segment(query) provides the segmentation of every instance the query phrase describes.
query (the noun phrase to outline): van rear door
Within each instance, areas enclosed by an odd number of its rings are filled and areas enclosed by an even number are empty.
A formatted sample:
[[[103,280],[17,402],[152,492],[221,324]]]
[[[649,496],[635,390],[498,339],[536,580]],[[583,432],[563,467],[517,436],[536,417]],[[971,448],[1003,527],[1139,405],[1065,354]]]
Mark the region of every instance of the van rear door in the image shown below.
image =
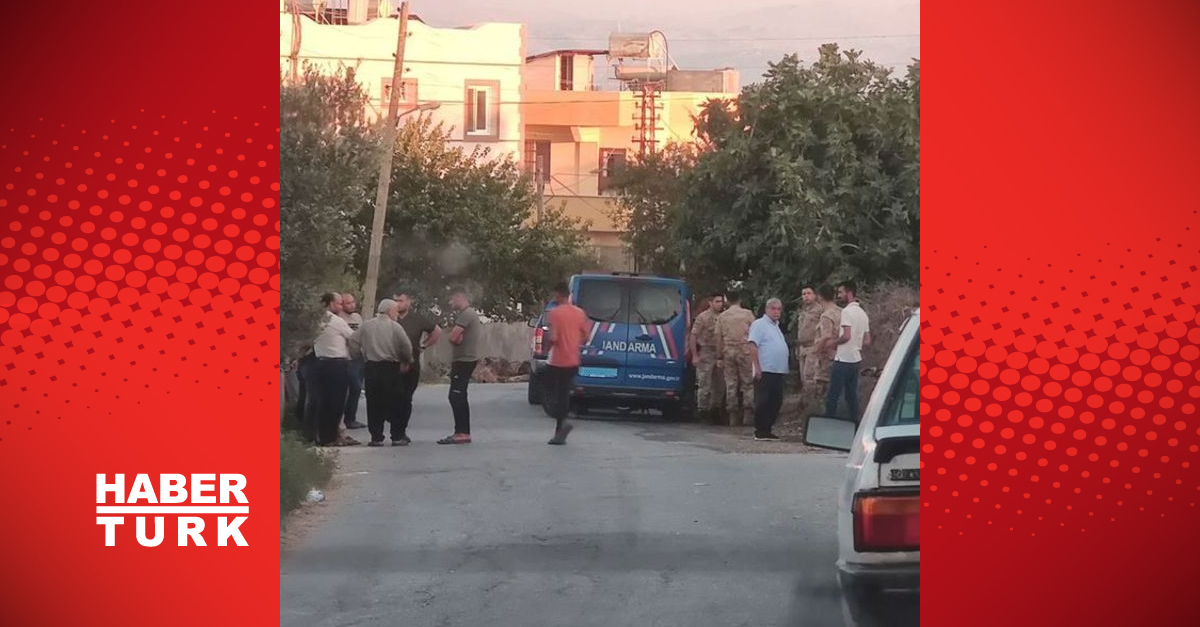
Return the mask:
[[[621,387],[627,385],[626,372],[629,291],[627,281],[616,277],[592,276],[578,276],[573,279],[572,292],[576,304],[587,314],[591,327],[590,333],[582,348],[581,365],[577,378],[578,386]]]
[[[648,389],[679,390],[684,372],[683,344],[687,331],[685,305],[686,296],[684,284],[679,280],[651,278],[631,281],[629,291],[629,318],[627,347],[626,374],[631,386]]]

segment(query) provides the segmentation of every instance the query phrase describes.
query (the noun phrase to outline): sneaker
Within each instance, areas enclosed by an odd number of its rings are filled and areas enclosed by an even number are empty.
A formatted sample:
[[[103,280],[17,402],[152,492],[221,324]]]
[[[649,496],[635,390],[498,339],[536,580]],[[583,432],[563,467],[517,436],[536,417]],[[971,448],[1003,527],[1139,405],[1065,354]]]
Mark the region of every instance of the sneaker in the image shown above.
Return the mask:
[[[557,431],[552,439],[548,441],[548,444],[553,445],[565,445],[567,437],[573,429],[573,425],[569,423],[564,423],[563,427]]]
[[[392,440],[391,444],[393,447],[398,446],[407,446],[411,444],[411,440],[406,436],[400,438]]]
[[[452,435],[437,441],[438,444],[446,445],[457,444],[467,444],[471,443],[471,434],[466,434],[456,433]]]
[[[346,424],[346,429],[352,430],[361,429],[367,426],[356,421],[351,422]]]
[[[757,441],[778,441],[782,438],[772,433],[766,433],[768,434],[760,435],[756,434],[754,438]]]
[[[372,439],[368,444],[369,447],[381,447],[384,445],[384,441],[382,439],[376,440]]]

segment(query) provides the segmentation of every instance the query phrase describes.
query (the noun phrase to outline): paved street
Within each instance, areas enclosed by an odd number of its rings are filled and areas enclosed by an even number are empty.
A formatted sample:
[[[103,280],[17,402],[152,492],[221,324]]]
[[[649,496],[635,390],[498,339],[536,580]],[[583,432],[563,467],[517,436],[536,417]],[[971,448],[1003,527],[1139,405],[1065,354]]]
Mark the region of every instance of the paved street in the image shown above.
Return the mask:
[[[474,443],[467,446],[436,446],[434,440],[452,431],[445,386],[421,386],[410,435],[416,442],[408,448],[342,449],[338,482],[327,501],[304,515],[306,530],[283,551],[280,601],[282,626],[525,627],[775,626],[842,625],[841,601],[834,582],[836,494],[844,457],[824,453],[754,454],[726,452],[719,436],[692,425],[665,425],[652,421],[580,420],[566,447],[546,446],[554,423],[526,403],[524,384],[471,386]]]

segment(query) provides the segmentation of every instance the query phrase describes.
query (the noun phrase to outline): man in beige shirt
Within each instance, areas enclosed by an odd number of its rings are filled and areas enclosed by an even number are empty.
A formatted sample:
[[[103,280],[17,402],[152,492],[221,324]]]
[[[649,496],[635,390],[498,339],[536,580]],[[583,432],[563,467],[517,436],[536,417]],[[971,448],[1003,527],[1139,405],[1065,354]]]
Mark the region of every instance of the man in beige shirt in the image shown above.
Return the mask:
[[[322,304],[326,307],[313,348],[317,361],[314,369],[315,383],[312,391],[314,395],[314,411],[309,415],[310,429],[314,436],[316,443],[322,446],[340,446],[350,444],[353,440],[339,438],[339,428],[346,401],[349,372],[349,355],[348,341],[353,332],[341,316],[343,301],[342,294],[332,292],[322,295]]]
[[[345,429],[350,430],[363,428],[365,425],[357,421],[357,413],[363,389],[363,378],[364,374],[362,361],[353,357],[348,364],[348,385],[346,405],[343,414],[343,422]],[[343,292],[342,297],[342,311],[339,315],[345,321],[352,331],[357,331],[363,322],[363,317],[358,311],[358,304],[355,296],[349,292]]]
[[[353,356],[364,361],[364,383],[367,395],[367,425],[371,438],[368,446],[377,447],[383,445],[383,423],[388,420],[391,424],[392,446],[403,446],[410,443],[397,417],[402,389],[402,376],[412,365],[412,345],[405,330],[396,320],[398,314],[396,301],[386,298],[378,305],[376,317],[361,324],[349,340]]]

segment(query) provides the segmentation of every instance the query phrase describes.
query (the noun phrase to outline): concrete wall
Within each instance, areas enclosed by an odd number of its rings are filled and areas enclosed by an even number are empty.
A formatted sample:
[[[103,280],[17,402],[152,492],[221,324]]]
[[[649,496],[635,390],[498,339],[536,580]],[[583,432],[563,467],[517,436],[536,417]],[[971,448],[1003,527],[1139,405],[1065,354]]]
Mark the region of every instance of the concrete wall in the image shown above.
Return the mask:
[[[494,322],[482,324],[481,357],[499,357],[512,361],[525,361],[530,357],[532,330],[524,323],[507,323]],[[423,365],[448,367],[452,347],[448,342],[449,331],[443,333],[440,342],[423,354]]]
[[[720,70],[672,70],[668,72],[666,89],[671,92],[701,92],[724,93],[738,93],[740,89],[738,71],[730,69],[722,69]]]

